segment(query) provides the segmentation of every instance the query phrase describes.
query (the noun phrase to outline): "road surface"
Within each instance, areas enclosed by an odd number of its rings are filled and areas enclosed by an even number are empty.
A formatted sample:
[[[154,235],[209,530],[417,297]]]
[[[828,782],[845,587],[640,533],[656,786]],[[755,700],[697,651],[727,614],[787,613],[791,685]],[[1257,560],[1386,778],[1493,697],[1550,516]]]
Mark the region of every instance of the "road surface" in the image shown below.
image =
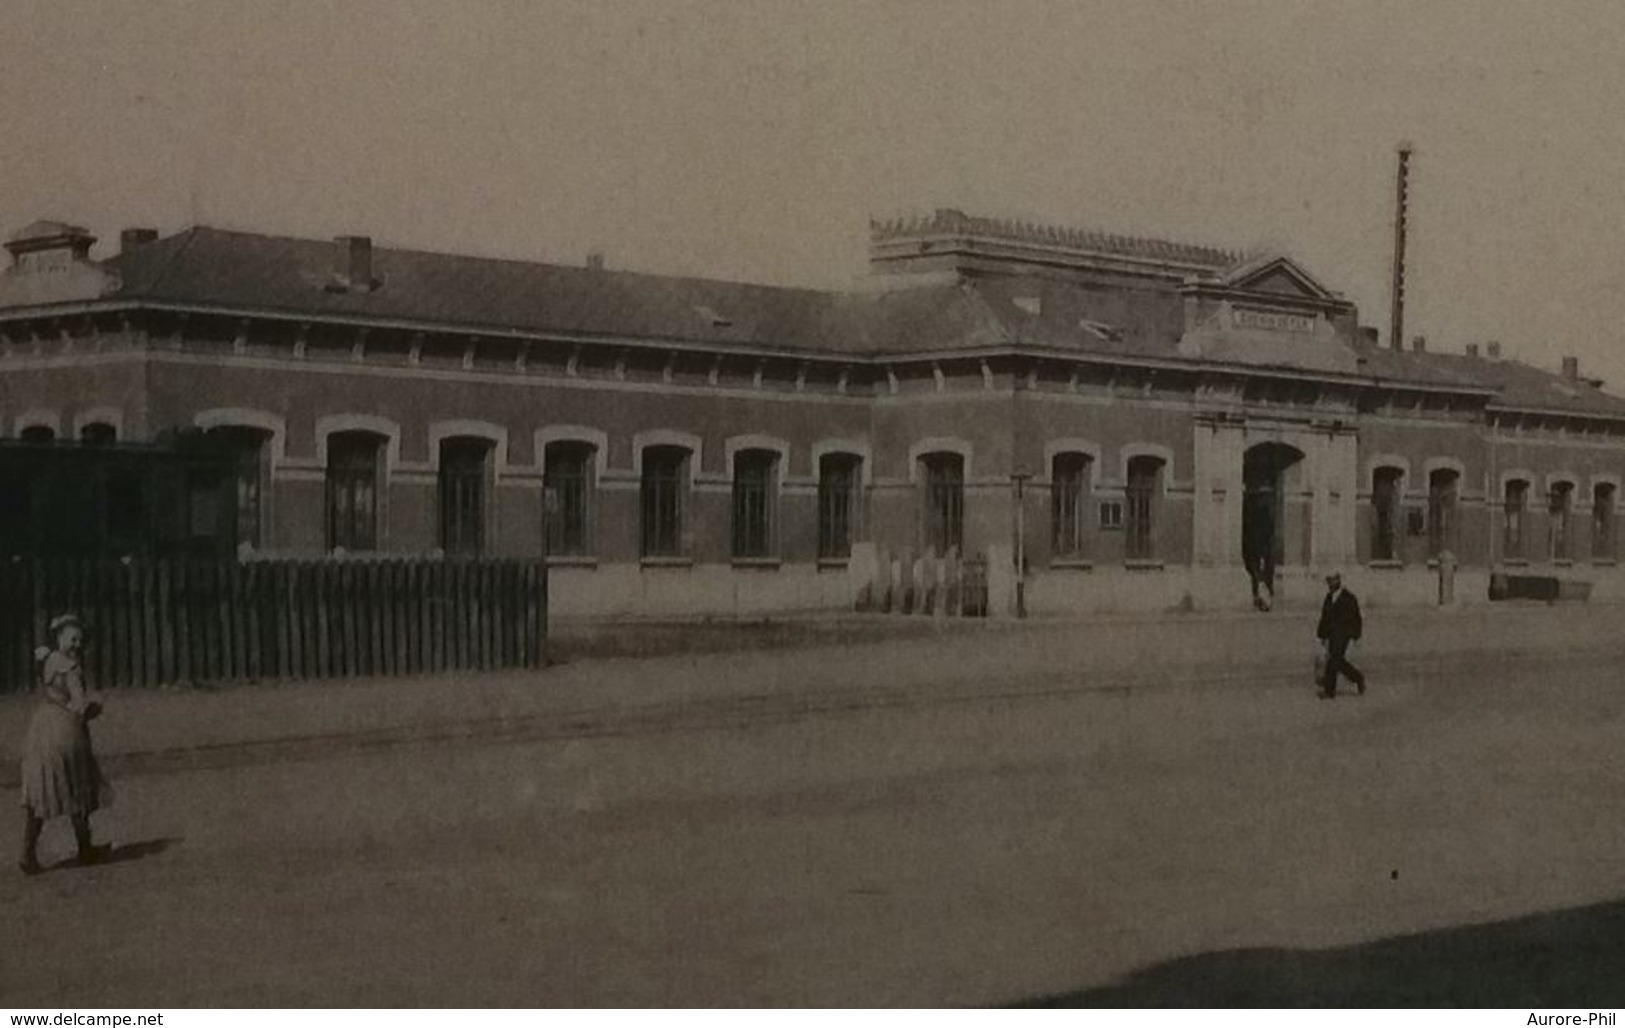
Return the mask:
[[[293,748],[188,767],[130,767],[102,824],[120,848],[109,866],[0,877],[0,908],[5,910],[0,1006],[52,1008],[277,1005],[921,1005],[1009,1003],[1622,1005],[1625,994],[1625,695],[1612,642],[1588,654],[1370,661],[1371,694],[1319,702],[1299,672],[1070,677],[1051,664],[933,693],[927,661],[912,686],[875,704],[797,699],[795,654],[758,656],[784,684],[784,699],[709,718],[651,715],[503,735],[362,747]],[[47,833],[48,861],[67,857],[64,826]]]

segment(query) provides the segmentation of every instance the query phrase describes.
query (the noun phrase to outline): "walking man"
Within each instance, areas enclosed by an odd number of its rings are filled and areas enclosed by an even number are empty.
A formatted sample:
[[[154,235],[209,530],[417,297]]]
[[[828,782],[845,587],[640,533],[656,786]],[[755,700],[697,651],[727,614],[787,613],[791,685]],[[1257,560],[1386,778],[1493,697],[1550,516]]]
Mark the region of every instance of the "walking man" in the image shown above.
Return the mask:
[[[1275,542],[1273,500],[1268,496],[1253,494],[1247,497],[1248,509],[1244,519],[1243,560],[1251,582],[1252,600],[1255,609],[1268,612],[1273,604],[1274,561]]]
[[[1334,572],[1325,577],[1328,591],[1322,607],[1317,630],[1317,637],[1325,649],[1325,669],[1319,697],[1327,699],[1335,698],[1339,673],[1345,676],[1355,685],[1358,694],[1362,695],[1366,692],[1365,675],[1347,660],[1347,651],[1350,645],[1361,637],[1363,624],[1359,604],[1353,593],[1343,587],[1341,573]]]

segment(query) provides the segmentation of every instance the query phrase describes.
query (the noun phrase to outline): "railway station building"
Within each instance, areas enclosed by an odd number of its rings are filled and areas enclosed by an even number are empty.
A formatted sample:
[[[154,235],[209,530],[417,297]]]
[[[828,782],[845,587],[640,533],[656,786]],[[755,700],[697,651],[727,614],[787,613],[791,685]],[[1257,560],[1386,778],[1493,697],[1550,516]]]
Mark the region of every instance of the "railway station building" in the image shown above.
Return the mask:
[[[195,227],[168,236],[133,228],[102,256],[91,233],[65,222],[40,221],[10,235],[0,286],[0,436],[19,446],[141,444],[202,432],[236,454],[234,483],[199,482],[184,502],[137,496],[119,507],[173,510],[185,533],[227,537],[239,560],[291,555],[366,560],[394,555],[547,556],[554,611],[577,616],[741,615],[860,607],[917,558],[952,555],[985,569],[990,607],[1010,610],[1020,552],[1027,609],[1036,614],[1249,605],[1243,541],[1264,534],[1284,601],[1313,601],[1323,572],[1340,567],[1370,604],[1431,603],[1439,559],[1458,562],[1458,596],[1483,600],[1492,571],[1525,568],[1591,583],[1597,596],[1617,595],[1618,496],[1625,463],[1625,404],[1569,360],[1550,370],[1520,362],[1492,341],[1452,354],[1376,337],[1350,301],[1293,258],[983,218],[947,210],[870,225],[870,273],[850,290],[801,289],[677,277],[384,248],[359,235],[313,240]]]

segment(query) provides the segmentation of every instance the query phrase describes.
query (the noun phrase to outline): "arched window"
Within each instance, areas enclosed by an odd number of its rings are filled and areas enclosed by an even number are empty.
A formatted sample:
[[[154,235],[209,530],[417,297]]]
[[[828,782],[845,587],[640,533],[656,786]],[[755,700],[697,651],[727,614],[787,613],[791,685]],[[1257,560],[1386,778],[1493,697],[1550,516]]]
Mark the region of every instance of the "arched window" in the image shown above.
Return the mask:
[[[1594,485],[1592,507],[1592,559],[1597,560],[1614,560],[1614,526],[1615,516],[1614,505],[1616,488],[1613,483],[1603,482]]]
[[[470,436],[455,436],[440,440],[438,482],[440,546],[445,555],[478,558],[484,552],[487,509],[487,481],[494,444],[490,439]]]
[[[732,553],[735,558],[764,558],[772,555],[774,543],[774,515],[777,469],[779,455],[775,450],[747,449],[734,454],[732,493]]]
[[[1444,551],[1456,549],[1456,528],[1460,473],[1452,468],[1436,468],[1428,474],[1428,522],[1429,558],[1438,558]]]
[[[960,454],[949,452],[924,453],[919,459],[924,486],[923,501],[923,544],[929,552],[941,556],[960,551],[963,543],[964,459]]]
[[[1567,481],[1558,481],[1551,484],[1548,499],[1550,550],[1551,559],[1563,561],[1572,559],[1572,544],[1570,526],[1574,485]]]
[[[1091,458],[1087,453],[1068,452],[1056,454],[1053,459],[1051,472],[1052,556],[1060,559],[1085,557],[1088,551],[1086,528],[1089,505]]]
[[[24,427],[18,436],[23,443],[46,444],[54,442],[56,437],[55,430],[48,425],[35,424]]]
[[[377,549],[379,534],[379,487],[381,468],[387,437],[370,431],[355,430],[332,433],[327,440],[326,505],[327,542],[329,550],[363,552]]]
[[[850,556],[853,533],[855,498],[857,492],[862,458],[853,453],[832,452],[820,456],[818,472],[818,556],[824,559],[844,559]]]
[[[1127,466],[1125,529],[1125,557],[1129,560],[1147,561],[1156,559],[1156,539],[1157,517],[1164,461],[1155,456],[1137,456],[1130,459]]]
[[[643,450],[640,490],[641,524],[641,552],[644,557],[677,557],[683,555],[683,544],[686,489],[691,451],[684,447],[671,445],[653,445]]]
[[[1372,559],[1378,561],[1394,561],[1400,559],[1399,543],[1401,528],[1401,503],[1403,488],[1403,469],[1384,465],[1373,470],[1372,493],[1373,532],[1372,539]]]
[[[93,446],[104,446],[111,445],[116,442],[117,430],[113,425],[101,421],[84,424],[80,429],[80,440],[83,444]]]
[[[1504,488],[1504,536],[1503,555],[1505,559],[1520,560],[1525,558],[1525,516],[1528,500],[1529,482],[1519,479],[1506,481]]]
[[[548,499],[547,540],[549,554],[582,556],[592,553],[591,527],[591,507],[594,490],[593,475],[597,454],[595,444],[578,440],[557,440],[546,444],[544,451],[544,486]]]

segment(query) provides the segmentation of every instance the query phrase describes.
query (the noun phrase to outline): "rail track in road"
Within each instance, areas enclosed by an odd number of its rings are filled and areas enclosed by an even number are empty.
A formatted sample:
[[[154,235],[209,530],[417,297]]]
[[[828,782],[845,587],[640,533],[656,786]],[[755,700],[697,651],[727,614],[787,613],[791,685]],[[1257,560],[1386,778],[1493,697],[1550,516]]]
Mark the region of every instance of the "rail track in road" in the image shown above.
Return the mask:
[[[370,748],[467,744],[520,743],[709,732],[815,718],[951,706],[1023,703],[1232,688],[1312,692],[1308,659],[1205,673],[1188,668],[1131,674],[1045,670],[1020,673],[1019,684],[1002,684],[980,675],[943,676],[926,685],[795,690],[473,719],[458,722],[293,736],[153,751],[132,751],[106,755],[102,760],[110,776],[123,777],[231,768],[287,761],[310,761]],[[1617,655],[1612,646],[1573,652],[1513,651],[1447,657],[1373,658],[1368,669],[1384,679],[1470,678],[1476,673],[1504,676],[1538,664],[1560,679],[1563,670],[1598,665]],[[16,767],[0,770],[0,785],[17,786]]]

